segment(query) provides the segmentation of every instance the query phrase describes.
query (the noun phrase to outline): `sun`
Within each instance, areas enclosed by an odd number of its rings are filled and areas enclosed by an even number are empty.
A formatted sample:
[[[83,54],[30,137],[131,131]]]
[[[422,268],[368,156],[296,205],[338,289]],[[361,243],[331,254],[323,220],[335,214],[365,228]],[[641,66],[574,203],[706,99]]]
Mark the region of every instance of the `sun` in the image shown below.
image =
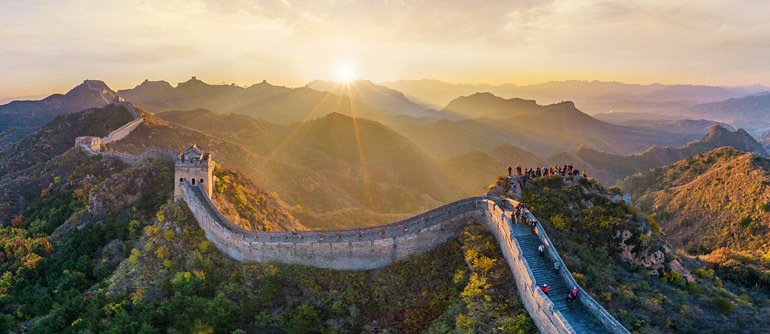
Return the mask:
[[[336,81],[343,83],[349,83],[357,79],[357,70],[355,64],[351,62],[342,62],[337,65],[336,74]]]

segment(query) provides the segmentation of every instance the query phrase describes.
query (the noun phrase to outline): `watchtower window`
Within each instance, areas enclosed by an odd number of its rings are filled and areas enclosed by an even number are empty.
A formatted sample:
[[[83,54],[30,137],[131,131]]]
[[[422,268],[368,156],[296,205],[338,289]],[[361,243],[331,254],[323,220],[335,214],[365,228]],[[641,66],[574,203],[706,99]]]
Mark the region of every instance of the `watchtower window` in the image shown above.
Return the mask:
[[[193,178],[191,182],[192,182],[192,185],[195,185],[196,184],[196,180]]]
[[[204,180],[201,178],[199,181],[200,184],[203,184]]]
[[[183,182],[184,181],[182,177],[181,179],[180,177],[179,182]]]

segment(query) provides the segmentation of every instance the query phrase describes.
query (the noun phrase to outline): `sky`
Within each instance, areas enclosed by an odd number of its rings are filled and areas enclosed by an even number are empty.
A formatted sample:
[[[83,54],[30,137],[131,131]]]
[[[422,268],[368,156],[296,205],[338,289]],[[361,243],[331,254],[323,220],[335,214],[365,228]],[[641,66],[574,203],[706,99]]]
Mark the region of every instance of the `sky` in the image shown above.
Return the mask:
[[[340,80],[351,76],[376,81],[431,78],[455,83],[526,84],[555,80],[596,80],[638,83],[682,83],[724,85],[770,84],[770,1],[663,1],[641,0],[607,1],[590,0],[570,1],[533,0],[513,1],[426,1],[279,0],[275,1],[237,0],[56,0],[0,0],[0,97],[26,97],[66,91],[86,79],[102,79],[114,89],[131,88],[146,79],[181,82],[195,76],[207,82],[248,85],[265,80],[275,84],[299,87],[315,79]]]

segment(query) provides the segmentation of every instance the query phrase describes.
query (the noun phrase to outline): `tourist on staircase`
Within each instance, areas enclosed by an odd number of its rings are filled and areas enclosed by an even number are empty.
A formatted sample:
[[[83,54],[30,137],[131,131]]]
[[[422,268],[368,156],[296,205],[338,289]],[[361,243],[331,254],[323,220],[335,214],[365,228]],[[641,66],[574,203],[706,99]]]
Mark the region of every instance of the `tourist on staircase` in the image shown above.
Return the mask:
[[[576,301],[578,297],[578,290],[574,285],[570,293],[570,298],[571,296],[572,301]]]
[[[538,246],[538,250],[541,257],[544,257],[545,256],[544,249],[545,251],[544,247],[544,246],[545,245],[541,244]]]
[[[570,294],[568,294],[566,298],[566,300],[567,306],[571,308],[573,300]]]
[[[541,286],[541,290],[546,294],[544,295],[548,295],[550,290],[550,286],[548,286],[548,285],[544,283],[542,287]]]
[[[558,274],[559,272],[559,268],[560,266],[558,261],[555,261],[553,266],[556,273]]]

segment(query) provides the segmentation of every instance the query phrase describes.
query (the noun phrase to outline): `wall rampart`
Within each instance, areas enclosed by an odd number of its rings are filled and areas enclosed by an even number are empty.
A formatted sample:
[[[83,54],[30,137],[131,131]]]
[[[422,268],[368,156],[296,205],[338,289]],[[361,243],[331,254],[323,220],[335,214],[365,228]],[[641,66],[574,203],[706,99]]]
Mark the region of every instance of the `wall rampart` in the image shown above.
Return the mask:
[[[217,208],[201,187],[184,182],[184,199],[209,240],[220,250],[235,260],[254,262],[274,262],[346,270],[361,270],[378,268],[406,258],[411,255],[425,252],[457,236],[465,225],[475,223],[483,224],[495,237],[508,266],[516,280],[517,289],[525,307],[540,331],[544,333],[575,333],[560,311],[556,310],[548,297],[537,287],[531,270],[511,229],[511,220],[499,206],[500,198],[484,196],[467,198],[392,224],[356,229],[288,232],[258,232],[245,230],[230,222]],[[629,333],[581,288],[581,302],[613,333]],[[552,243],[537,222],[537,233],[549,246],[549,251],[555,252]],[[577,285],[562,261],[563,275],[569,284]],[[513,206],[517,203],[508,200]]]

